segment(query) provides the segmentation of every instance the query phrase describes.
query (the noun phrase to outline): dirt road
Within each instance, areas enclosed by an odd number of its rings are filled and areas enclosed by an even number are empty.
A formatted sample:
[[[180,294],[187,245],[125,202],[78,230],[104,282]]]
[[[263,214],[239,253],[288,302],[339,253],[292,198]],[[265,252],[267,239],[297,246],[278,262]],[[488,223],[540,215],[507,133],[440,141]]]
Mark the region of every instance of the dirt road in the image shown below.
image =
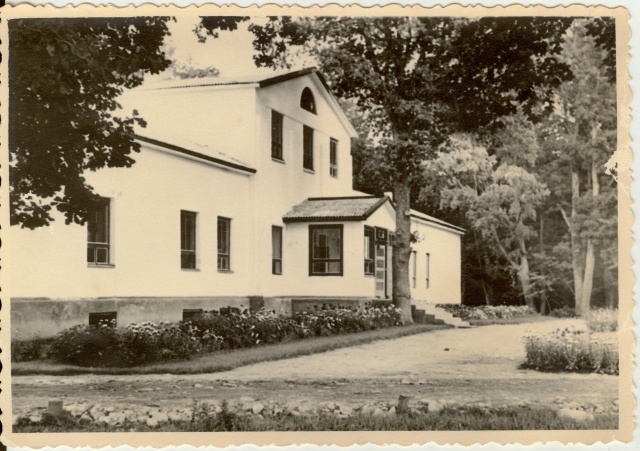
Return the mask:
[[[357,403],[375,400],[392,401],[402,394],[424,398],[429,397],[450,402],[502,404],[534,403],[539,404],[589,403],[599,405],[610,405],[618,399],[618,377],[592,374],[551,374],[517,369],[524,359],[523,336],[530,332],[543,332],[570,325],[582,326],[578,320],[552,320],[518,325],[500,325],[463,329],[447,329],[287,360],[261,363],[221,373],[190,375],[106,376],[89,375],[69,376],[15,376],[12,382],[14,413],[38,406],[46,406],[49,399],[66,399],[65,403],[76,402],[91,402],[115,405],[120,404],[189,405],[196,399],[232,399],[247,396],[257,399],[302,399],[312,402],[338,400]]]

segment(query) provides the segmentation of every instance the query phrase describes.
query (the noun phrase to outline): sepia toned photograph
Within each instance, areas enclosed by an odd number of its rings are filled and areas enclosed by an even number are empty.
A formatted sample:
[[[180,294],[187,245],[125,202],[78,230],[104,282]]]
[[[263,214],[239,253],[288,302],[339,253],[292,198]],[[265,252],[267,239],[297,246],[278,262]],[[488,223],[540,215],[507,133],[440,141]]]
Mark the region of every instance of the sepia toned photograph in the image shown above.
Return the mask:
[[[91,8],[68,10],[18,7],[2,11],[3,165],[3,342],[11,345],[3,354],[3,439],[16,444],[193,444],[300,443],[308,432],[328,433],[312,443],[387,443],[373,432],[402,433],[391,442],[509,443],[509,433],[520,443],[554,440],[588,443],[630,440],[633,424],[630,170],[627,13],[621,8],[513,9],[344,8],[273,8]],[[246,441],[224,433],[265,433]]]

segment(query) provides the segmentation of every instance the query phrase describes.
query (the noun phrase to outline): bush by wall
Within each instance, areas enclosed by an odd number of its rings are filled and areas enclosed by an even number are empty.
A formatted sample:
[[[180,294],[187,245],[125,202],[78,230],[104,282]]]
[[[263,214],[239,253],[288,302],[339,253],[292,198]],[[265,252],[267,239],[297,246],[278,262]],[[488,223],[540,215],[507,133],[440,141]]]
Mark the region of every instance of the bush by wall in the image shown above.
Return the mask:
[[[453,315],[464,320],[476,320],[499,319],[508,319],[531,315],[537,313],[526,306],[508,306],[504,305],[498,306],[486,306],[472,307],[460,304],[439,304],[436,306],[442,308]]]
[[[39,358],[49,357],[61,362],[81,366],[114,367],[127,367],[168,360],[187,359],[199,353],[230,349],[236,349],[311,337],[343,334],[394,326],[402,324],[399,310],[394,307],[377,307],[367,306],[362,309],[341,308],[327,305],[310,312],[302,312],[290,317],[281,317],[272,312],[261,311],[255,314],[229,309],[207,312],[178,323],[155,323],[147,322],[131,324],[124,328],[115,328],[113,323],[102,323],[98,326],[78,325],[63,331],[53,339],[46,355],[29,350],[33,345],[22,341],[18,347],[25,350],[20,352],[20,356],[37,354]]]
[[[522,368],[548,372],[568,372],[618,374],[619,370],[619,357],[617,347],[593,337],[588,331],[572,328],[564,328],[545,335],[531,335],[524,337],[526,356],[526,360],[521,366]]]

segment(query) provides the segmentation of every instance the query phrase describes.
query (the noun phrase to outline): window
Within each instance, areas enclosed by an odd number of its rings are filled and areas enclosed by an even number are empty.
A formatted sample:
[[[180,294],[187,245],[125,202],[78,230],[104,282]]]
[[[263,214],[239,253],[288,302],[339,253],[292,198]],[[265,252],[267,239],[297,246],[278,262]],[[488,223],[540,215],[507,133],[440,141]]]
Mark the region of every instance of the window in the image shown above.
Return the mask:
[[[273,159],[283,160],[283,115],[275,111],[272,111],[271,130],[271,155]]]
[[[230,271],[230,229],[231,219],[222,217],[218,217],[217,226],[217,237],[218,257],[217,261],[218,271]]]
[[[117,312],[97,312],[93,313],[89,313],[89,326],[98,326],[103,324],[114,328],[116,327],[117,317]]]
[[[330,141],[330,174],[333,178],[338,176],[338,155],[337,157],[338,149],[338,141],[332,138]]]
[[[110,265],[110,200],[102,197],[91,212],[87,222],[87,263],[90,265]]]
[[[307,111],[316,114],[316,106],[314,97],[312,92],[308,87],[303,89],[300,102],[300,106]]]
[[[375,244],[374,235],[374,228],[365,226],[364,231],[364,273],[368,275],[373,275],[374,273]]]
[[[426,288],[429,288],[430,284],[430,253],[426,253]]]
[[[200,309],[183,309],[182,320],[186,321],[197,318],[199,316],[203,315],[204,311],[201,307]]]
[[[416,287],[417,278],[416,280],[417,273],[417,253],[416,251],[412,251],[412,284],[413,288],[417,288]]]
[[[278,275],[282,274],[282,240],[283,232],[282,227],[272,226],[272,274]]]
[[[303,168],[313,171],[314,167],[313,162],[313,140],[314,130],[307,126],[303,126]]]
[[[180,217],[181,225],[181,239],[180,243],[181,247],[181,269],[196,269],[196,213],[187,211],[181,211]]]
[[[309,256],[309,274],[322,276],[327,275],[342,275],[342,243],[343,225],[310,225],[309,228]]]

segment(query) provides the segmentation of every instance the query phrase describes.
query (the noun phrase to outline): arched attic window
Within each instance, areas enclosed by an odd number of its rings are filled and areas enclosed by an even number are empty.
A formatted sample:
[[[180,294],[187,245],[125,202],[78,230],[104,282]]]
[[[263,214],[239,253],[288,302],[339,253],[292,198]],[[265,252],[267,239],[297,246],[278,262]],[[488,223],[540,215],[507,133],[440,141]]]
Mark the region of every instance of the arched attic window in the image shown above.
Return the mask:
[[[309,87],[305,87],[302,92],[300,103],[300,107],[312,113],[317,114],[316,109],[316,105],[314,96]]]

